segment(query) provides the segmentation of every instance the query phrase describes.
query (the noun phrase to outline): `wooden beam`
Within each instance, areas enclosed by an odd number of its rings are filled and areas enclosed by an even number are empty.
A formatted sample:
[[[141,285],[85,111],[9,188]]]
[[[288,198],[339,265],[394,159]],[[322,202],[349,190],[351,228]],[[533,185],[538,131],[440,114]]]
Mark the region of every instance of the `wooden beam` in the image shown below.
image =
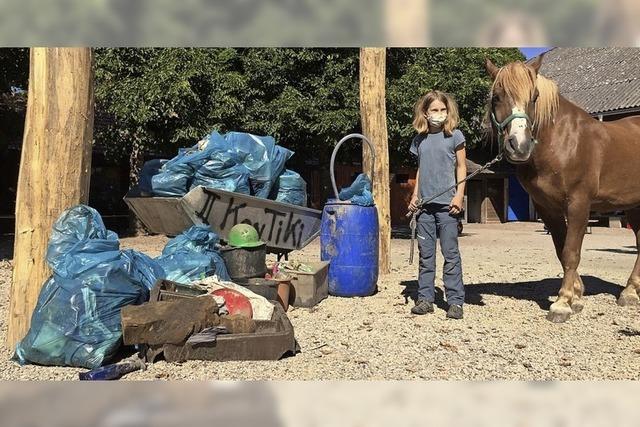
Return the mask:
[[[508,216],[509,194],[509,181],[508,177],[507,177],[503,179],[503,215],[502,222],[506,223],[507,221],[508,223]]]
[[[17,192],[13,279],[11,289],[7,338],[7,346],[12,349],[27,333],[41,287],[50,274],[45,258],[48,241],[52,224],[64,210],[79,203],[86,203],[88,199],[91,164],[91,146],[93,135],[93,115],[94,111],[92,53],[90,48],[31,48],[27,109]]]
[[[488,204],[490,201],[488,195],[488,190],[487,179],[483,177],[482,182],[482,193],[481,216],[481,223],[484,224],[488,223]]]
[[[365,144],[363,150],[363,169],[369,176],[373,176],[373,195],[378,210],[379,226],[379,274],[386,274],[390,273],[390,266],[389,253],[391,232],[389,178],[389,160],[386,115],[385,92],[386,54],[385,48],[360,48],[360,105],[363,134],[371,141],[374,147],[376,157],[375,166],[372,162],[369,147]]]

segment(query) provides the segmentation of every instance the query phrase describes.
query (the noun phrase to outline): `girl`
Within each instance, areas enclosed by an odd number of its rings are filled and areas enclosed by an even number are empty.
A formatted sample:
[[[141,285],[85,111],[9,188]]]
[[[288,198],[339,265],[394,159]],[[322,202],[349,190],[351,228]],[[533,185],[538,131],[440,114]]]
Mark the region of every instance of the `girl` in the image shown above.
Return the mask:
[[[435,258],[436,240],[439,236],[444,261],[443,276],[448,306],[447,318],[462,319],[465,293],[462,278],[462,267],[458,244],[458,219],[462,211],[465,184],[461,184],[455,189],[418,208],[417,203],[418,199],[427,200],[466,177],[466,164],[465,139],[461,131],[456,128],[459,122],[458,108],[452,97],[448,94],[435,90],[427,93],[415,103],[413,125],[418,134],[413,140],[410,149],[411,153],[417,156],[419,165],[416,179],[417,183],[408,210],[417,212],[417,236],[420,255],[417,302],[410,312],[421,315],[433,312],[435,285]]]

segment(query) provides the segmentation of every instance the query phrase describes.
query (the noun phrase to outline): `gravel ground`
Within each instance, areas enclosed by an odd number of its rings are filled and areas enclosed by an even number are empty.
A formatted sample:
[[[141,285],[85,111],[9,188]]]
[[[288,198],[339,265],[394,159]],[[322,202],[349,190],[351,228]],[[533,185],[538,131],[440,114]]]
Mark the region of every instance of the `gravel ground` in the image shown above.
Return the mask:
[[[585,240],[580,271],[586,286],[586,303],[584,311],[563,324],[552,324],[545,319],[546,311],[558,292],[561,269],[552,247],[551,238],[535,223],[515,223],[500,225],[468,224],[460,241],[467,296],[464,321],[446,320],[440,273],[438,277],[438,308],[434,314],[416,317],[409,312],[416,289],[417,267],[408,266],[409,240],[397,239],[392,240],[392,273],[379,279],[379,292],[372,297],[350,299],[330,297],[312,309],[294,308],[288,311],[302,352],[295,356],[273,362],[211,362],[193,361],[180,364],[156,363],[143,372],[129,374],[125,379],[138,380],[171,379],[277,379],[300,380],[351,379],[458,379],[479,380],[502,379],[546,380],[555,379],[637,379],[640,375],[640,321],[638,307],[618,308],[616,299],[634,264],[636,252],[632,233],[628,230],[596,228]],[[60,380],[76,378],[81,369],[29,366],[21,367],[10,360],[11,353],[3,344],[0,348],[0,379]],[[5,336],[11,262],[0,257],[0,335]],[[166,240],[163,236],[123,239],[121,244],[157,256]],[[319,260],[319,244],[318,240],[303,250],[291,255],[293,260]]]

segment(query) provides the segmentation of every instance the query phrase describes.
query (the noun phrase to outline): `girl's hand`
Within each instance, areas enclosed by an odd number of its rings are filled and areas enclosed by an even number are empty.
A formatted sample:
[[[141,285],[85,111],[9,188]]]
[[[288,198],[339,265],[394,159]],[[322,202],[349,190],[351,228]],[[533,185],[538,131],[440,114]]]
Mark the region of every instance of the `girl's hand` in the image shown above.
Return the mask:
[[[452,200],[449,207],[449,213],[453,215],[457,215],[461,213],[462,211],[463,201],[463,197],[462,195],[458,195],[456,194]]]
[[[413,194],[410,202],[408,208],[408,210],[412,213],[418,210],[417,203],[418,199],[417,195]]]

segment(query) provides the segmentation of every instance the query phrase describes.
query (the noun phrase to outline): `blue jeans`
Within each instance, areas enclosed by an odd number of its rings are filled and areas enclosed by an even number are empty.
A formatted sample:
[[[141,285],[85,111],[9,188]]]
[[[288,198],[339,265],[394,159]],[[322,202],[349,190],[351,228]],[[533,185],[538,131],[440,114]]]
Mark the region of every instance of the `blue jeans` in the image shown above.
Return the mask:
[[[420,255],[418,285],[418,300],[425,300],[434,303],[435,295],[436,240],[440,238],[441,251],[444,258],[443,277],[447,302],[451,305],[460,305],[464,303],[465,294],[462,276],[462,266],[458,243],[458,217],[449,214],[449,207],[445,205],[429,204],[417,215],[417,237]]]

